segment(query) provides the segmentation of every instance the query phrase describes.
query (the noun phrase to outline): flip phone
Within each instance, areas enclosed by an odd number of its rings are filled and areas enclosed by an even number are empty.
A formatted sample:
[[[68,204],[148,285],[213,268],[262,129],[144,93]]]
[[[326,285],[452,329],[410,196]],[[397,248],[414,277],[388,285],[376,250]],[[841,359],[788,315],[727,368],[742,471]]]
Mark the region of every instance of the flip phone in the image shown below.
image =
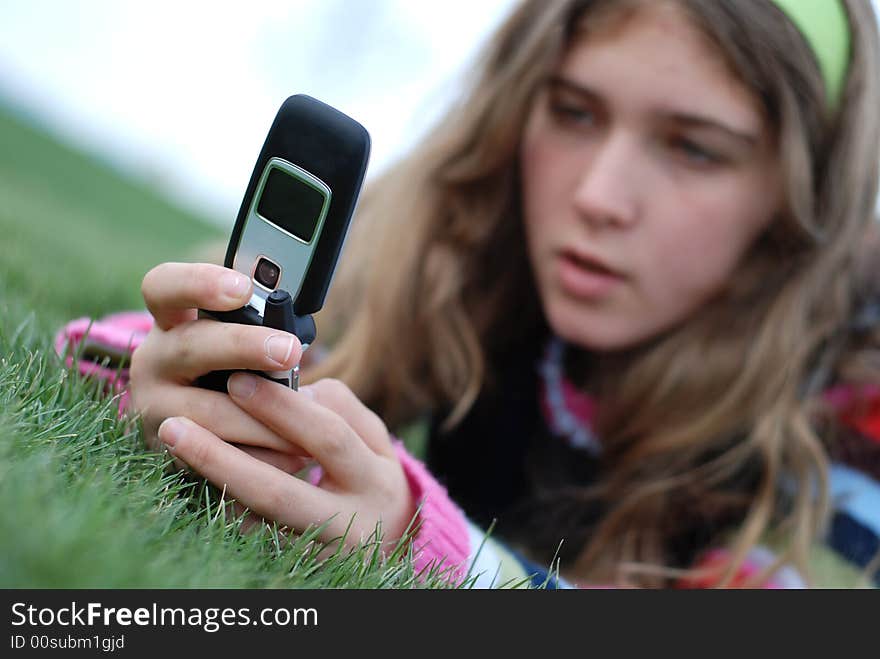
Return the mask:
[[[283,103],[272,124],[248,184],[227,248],[225,266],[252,278],[254,292],[248,304],[232,312],[199,311],[199,316],[221,321],[273,327],[296,334],[305,348],[315,340],[315,327],[312,315],[321,309],[335,271],[366,172],[371,144],[369,134],[361,124],[330,106],[306,95],[294,95]],[[203,387],[226,392],[226,380],[233,371],[217,371],[200,377],[196,384]],[[298,382],[298,367],[290,372],[258,373],[295,389]]]

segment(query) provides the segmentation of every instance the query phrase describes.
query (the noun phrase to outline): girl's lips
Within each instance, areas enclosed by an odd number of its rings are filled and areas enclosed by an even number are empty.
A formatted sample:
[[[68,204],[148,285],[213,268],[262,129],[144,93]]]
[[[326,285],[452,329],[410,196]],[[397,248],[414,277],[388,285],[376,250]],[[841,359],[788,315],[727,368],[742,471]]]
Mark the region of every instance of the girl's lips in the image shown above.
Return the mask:
[[[594,265],[579,259],[569,252],[563,252],[559,257],[557,271],[559,282],[564,290],[575,297],[586,299],[596,299],[606,295],[623,281],[623,277],[599,265]]]

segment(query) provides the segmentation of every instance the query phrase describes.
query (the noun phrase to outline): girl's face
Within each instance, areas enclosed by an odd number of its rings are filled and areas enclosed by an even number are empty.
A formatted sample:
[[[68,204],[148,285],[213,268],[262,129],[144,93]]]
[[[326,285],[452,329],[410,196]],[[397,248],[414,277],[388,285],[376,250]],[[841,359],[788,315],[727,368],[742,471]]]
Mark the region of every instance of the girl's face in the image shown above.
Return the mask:
[[[773,137],[753,96],[726,68],[719,54],[673,4],[650,3],[601,33],[582,34],[576,39],[537,98],[529,116],[521,149],[524,217],[530,261],[548,321],[559,337],[600,352],[631,347],[685,320],[727,283],[744,253],[771,221],[781,204],[781,174]]]

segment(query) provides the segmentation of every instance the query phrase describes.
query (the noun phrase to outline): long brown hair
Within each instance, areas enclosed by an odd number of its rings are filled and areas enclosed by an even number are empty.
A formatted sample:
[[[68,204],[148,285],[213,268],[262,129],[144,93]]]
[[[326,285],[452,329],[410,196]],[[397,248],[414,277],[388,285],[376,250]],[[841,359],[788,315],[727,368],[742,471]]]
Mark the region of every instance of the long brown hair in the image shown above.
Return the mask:
[[[827,448],[816,430],[828,416],[817,393],[842,372],[880,382],[873,340],[855,344],[846,327],[867,287],[856,266],[872,229],[880,149],[877,24],[869,0],[845,0],[853,35],[848,81],[838,108],[830,108],[815,57],[801,34],[769,0],[668,0],[677,4],[719,49],[733,73],[753,91],[775,133],[785,174],[785,203],[775,221],[744,258],[728,287],[684,323],[630,352],[618,378],[603,384],[598,428],[605,452],[601,479],[571,496],[579,502],[604,501],[604,515],[590,532],[577,566],[578,573],[659,586],[668,575],[643,568],[670,565],[667,540],[681,529],[681,519],[739,520],[730,543],[733,556],[726,579],[770,529],[786,531],[779,562],[791,561],[805,571],[809,549],[827,516]],[[490,358],[540,324],[540,303],[528,268],[517,183],[519,140],[535,94],[581,26],[641,4],[633,0],[525,0],[492,39],[464,95],[423,143],[371,186],[363,199],[326,308],[318,317],[319,333],[333,346],[328,358],[305,372],[305,379],[341,378],[393,428],[427,413],[451,408],[444,427],[454,427],[466,414],[483,388],[494,383]]]

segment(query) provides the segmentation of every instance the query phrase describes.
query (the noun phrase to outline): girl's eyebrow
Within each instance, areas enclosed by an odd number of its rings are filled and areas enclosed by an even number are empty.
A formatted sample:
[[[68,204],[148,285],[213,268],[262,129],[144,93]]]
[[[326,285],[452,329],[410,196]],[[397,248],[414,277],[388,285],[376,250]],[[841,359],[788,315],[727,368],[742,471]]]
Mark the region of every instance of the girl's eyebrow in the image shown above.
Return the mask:
[[[595,101],[601,100],[601,96],[589,88],[564,77],[557,75],[553,75],[548,78],[547,83],[550,87],[561,88],[565,90]]]
[[[671,112],[664,115],[667,118],[676,123],[689,127],[699,129],[701,128],[706,129],[718,130],[739,141],[745,142],[749,146],[755,146],[758,142],[758,138],[750,133],[735,129],[727,125],[716,120],[701,116],[684,113]]]
[[[719,130],[738,141],[744,142],[749,146],[755,146],[759,141],[756,136],[748,132],[734,128],[717,120],[703,116],[677,111],[669,111],[661,114],[662,118],[690,128]],[[565,91],[573,93],[591,101],[598,102],[602,101],[601,95],[580,83],[575,82],[560,75],[553,75],[548,78],[548,85],[552,88],[560,88]]]

